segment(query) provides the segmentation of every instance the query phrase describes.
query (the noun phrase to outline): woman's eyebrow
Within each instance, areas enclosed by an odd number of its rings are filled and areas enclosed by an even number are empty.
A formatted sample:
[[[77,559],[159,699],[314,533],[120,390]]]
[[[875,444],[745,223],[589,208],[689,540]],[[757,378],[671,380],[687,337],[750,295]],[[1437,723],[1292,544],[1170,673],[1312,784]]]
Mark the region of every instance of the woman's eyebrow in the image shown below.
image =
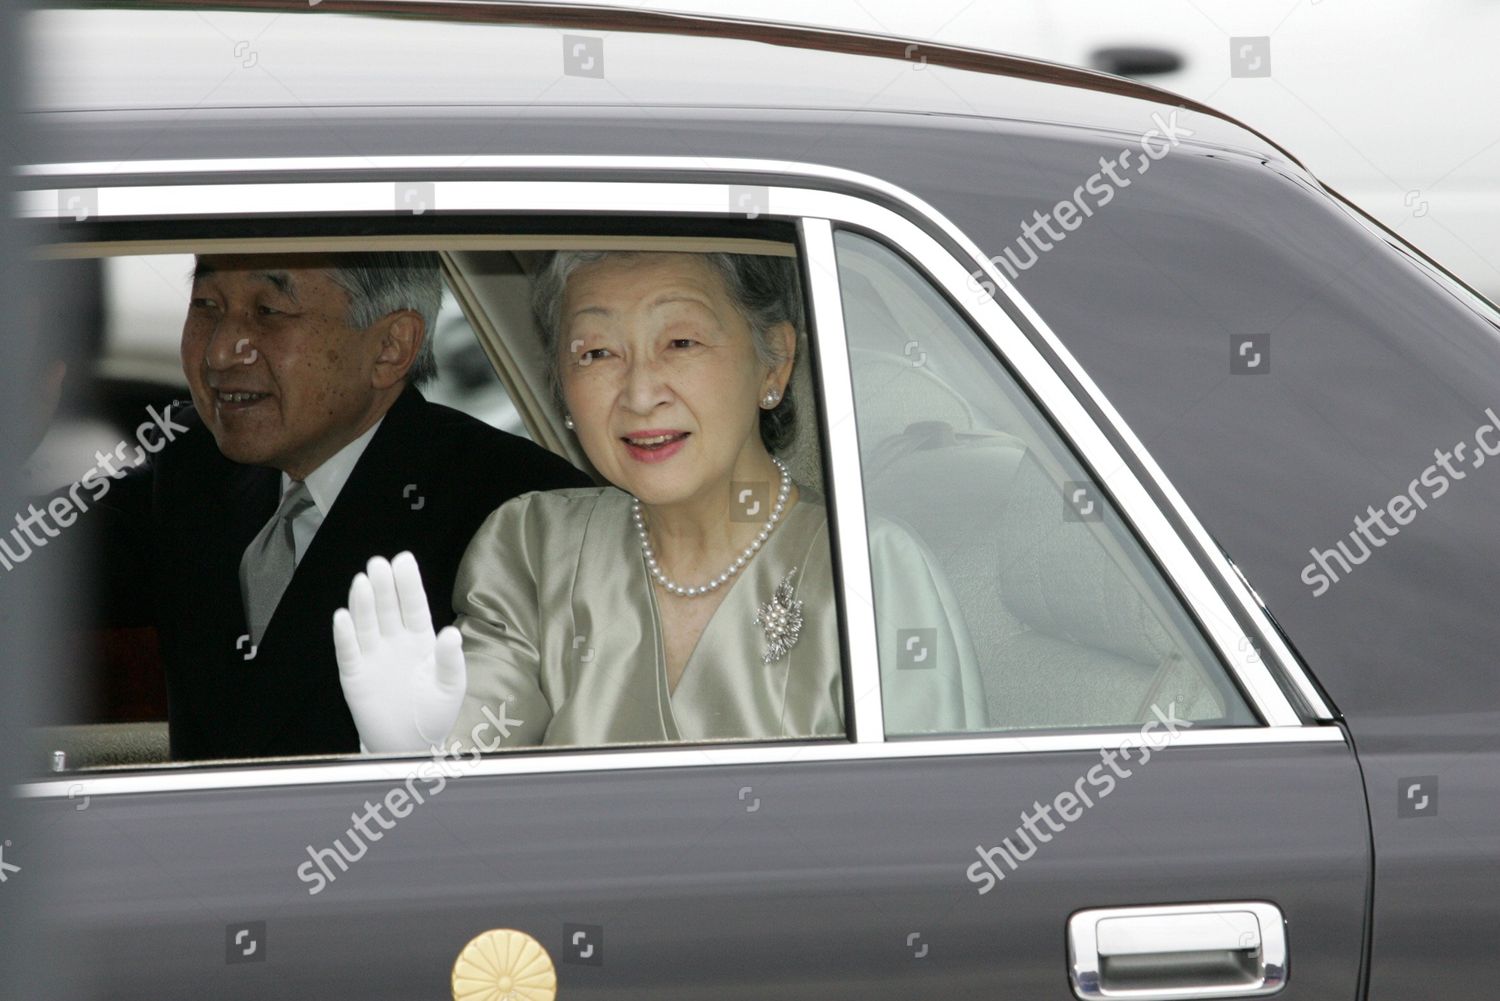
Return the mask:
[[[653,309],[663,305],[678,303],[687,303],[700,306],[710,312],[714,312],[712,304],[706,296],[683,291],[672,291],[650,300],[644,306],[648,309]],[[615,315],[615,310],[602,305],[585,305],[574,310],[567,316],[570,321],[586,315],[594,315],[607,317]]]
[[[712,305],[707,297],[697,293],[676,290],[665,293],[648,303],[652,307],[670,303],[685,302],[701,305],[712,310]]]

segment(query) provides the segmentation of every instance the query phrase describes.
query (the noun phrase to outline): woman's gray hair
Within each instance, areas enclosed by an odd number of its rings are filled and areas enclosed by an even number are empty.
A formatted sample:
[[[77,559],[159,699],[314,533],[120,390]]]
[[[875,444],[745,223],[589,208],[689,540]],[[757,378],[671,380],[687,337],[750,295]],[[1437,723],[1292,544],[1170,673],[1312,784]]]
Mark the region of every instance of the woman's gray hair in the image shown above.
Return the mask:
[[[699,254],[722,279],[730,299],[752,331],[755,354],[760,363],[771,368],[785,360],[779,343],[771,337],[770,330],[781,322],[791,325],[800,344],[805,327],[801,286],[795,259],[788,257],[714,252]],[[556,399],[561,403],[560,370],[563,298],[569,278],[580,267],[610,257],[635,257],[643,251],[557,251],[540,271],[533,284],[533,310],[543,341],[548,377]],[[774,408],[760,411],[760,436],[767,450],[775,454],[789,445],[795,433],[796,409],[790,378],[781,399]]]
[[[439,254],[432,252],[358,252],[332,254],[334,265],[329,268],[329,277],[349,294],[350,302],[347,322],[355,329],[365,329],[392,312],[409,309],[420,313],[424,324],[424,335],[419,351],[407,374],[409,384],[422,387],[436,375],[434,348],[437,319],[441,307],[444,287]]]

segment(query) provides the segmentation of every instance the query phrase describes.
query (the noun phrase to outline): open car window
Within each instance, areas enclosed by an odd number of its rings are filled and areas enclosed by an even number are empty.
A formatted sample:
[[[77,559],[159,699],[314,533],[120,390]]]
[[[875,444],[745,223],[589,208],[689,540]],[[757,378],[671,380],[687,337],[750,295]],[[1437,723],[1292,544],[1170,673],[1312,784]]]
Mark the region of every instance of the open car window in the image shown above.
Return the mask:
[[[816,381],[803,315],[787,394],[798,402],[778,453],[792,491],[791,514],[769,528],[798,548],[775,554],[785,564],[775,575],[745,573],[727,587],[723,614],[714,611],[681,676],[681,692],[649,690],[616,698],[620,703],[664,718],[663,743],[695,743],[845,735],[838,589],[826,521]],[[105,550],[123,545],[148,560],[185,545],[180,532],[201,532],[202,549],[186,562],[223,560],[209,529],[182,526],[171,503],[151,507],[141,538],[99,537],[120,522],[90,524],[90,508],[105,509],[124,495],[124,475],[203,476],[201,497],[208,506],[225,501],[209,431],[195,424],[178,348],[193,295],[194,254],[186,242],[167,253],[74,256],[65,265],[91,272],[103,305],[82,410],[101,414],[96,439],[56,436],[46,444],[46,469],[73,473],[37,482],[37,492],[73,497],[71,516],[86,525],[53,550],[75,552],[105,588],[126,586],[101,564]],[[591,464],[553,389],[531,305],[533,286],[556,249],[534,239],[521,248],[476,249],[472,239],[459,249],[439,249],[444,275],[443,301],[433,329],[437,375],[420,389],[427,403],[455,409],[515,438],[548,445],[580,470],[578,483],[603,483],[610,517],[630,512],[629,495],[613,489]],[[184,706],[181,657],[183,620],[159,627],[149,620],[152,603],[135,594],[129,621],[109,622],[114,602],[105,597],[93,615],[80,603],[71,702],[34,735],[35,768],[63,772],[189,764],[202,758],[176,756],[168,720]],[[627,517],[597,557],[586,547],[567,558],[625,572],[624,580],[599,580],[591,598],[580,583],[568,595],[534,589],[515,601],[534,607],[527,643],[535,645],[537,694],[561,703],[568,687],[573,718],[606,710],[574,707],[611,698],[587,680],[608,664],[667,658],[668,633],[647,614],[622,631],[616,628],[632,616],[627,594],[655,610],[640,541]],[[638,746],[650,739],[578,738],[554,721],[511,743],[493,738],[506,724],[457,741],[471,754],[530,747]],[[367,502],[337,501],[296,558],[317,561],[335,520],[356,540],[367,521],[374,548],[384,514]],[[785,500],[779,479],[737,481],[731,520],[752,533]],[[769,722],[762,730],[738,730],[732,722],[688,723],[693,700],[706,705],[737,698],[763,702],[753,715]],[[200,670],[282,671],[287,667],[242,634],[225,664]],[[800,286],[794,245],[783,241],[723,240],[724,253],[758,253],[790,262],[793,282]],[[489,569],[469,579],[482,589],[526,562],[517,538],[508,534]],[[469,706],[462,721],[518,720],[516,700],[504,693]],[[398,508],[452,513],[419,476],[401,489]],[[718,250],[716,240],[642,240],[641,250],[685,257]],[[198,431],[195,463],[170,463],[173,433],[174,421],[186,421]],[[559,241],[566,250],[626,255],[642,252],[618,237]],[[170,440],[160,443],[161,422],[147,431],[152,445],[137,448],[136,431],[161,414]],[[491,468],[451,470],[455,484],[498,476]],[[332,661],[297,662],[302,672],[337,677]],[[558,581],[550,552],[527,571]],[[95,451],[110,456],[121,442],[128,458],[100,470]],[[483,654],[469,653],[471,678],[492,666]],[[490,624],[515,631],[519,619],[510,611]],[[223,616],[226,592],[202,595]],[[471,643],[483,643],[484,626],[463,627]],[[471,620],[482,614],[471,593],[466,609]],[[443,439],[421,442],[426,452],[441,452]],[[617,604],[590,610],[588,602],[606,598]],[[563,493],[589,495],[600,488],[577,487]],[[281,753],[236,760],[282,760]],[[819,666],[787,672],[789,662]],[[441,600],[460,602],[450,585]]]

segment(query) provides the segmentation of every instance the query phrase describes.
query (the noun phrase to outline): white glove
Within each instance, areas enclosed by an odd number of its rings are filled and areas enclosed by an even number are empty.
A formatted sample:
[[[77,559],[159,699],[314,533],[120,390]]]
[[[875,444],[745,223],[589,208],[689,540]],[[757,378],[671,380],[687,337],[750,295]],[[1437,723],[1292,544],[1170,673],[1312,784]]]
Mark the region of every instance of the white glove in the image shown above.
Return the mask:
[[[435,636],[417,562],[411,552],[402,552],[390,561],[378,556],[368,562],[366,573],[357,574],[351,585],[348,608],[335,611],[333,619],[334,642],[342,689],[366,752],[423,752],[441,746],[458,717],[465,693],[467,676],[460,631],[450,625]]]

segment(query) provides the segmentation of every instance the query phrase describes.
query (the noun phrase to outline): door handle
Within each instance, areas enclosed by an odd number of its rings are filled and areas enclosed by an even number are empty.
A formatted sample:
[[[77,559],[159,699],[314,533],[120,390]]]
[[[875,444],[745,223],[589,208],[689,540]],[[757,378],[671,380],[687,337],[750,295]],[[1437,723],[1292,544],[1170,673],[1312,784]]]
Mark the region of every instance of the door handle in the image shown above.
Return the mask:
[[[1285,923],[1278,906],[1265,902],[1218,902],[1202,904],[1085,909],[1074,914],[1068,920],[1070,975],[1074,993],[1079,999],[1129,999],[1133,1001],[1165,1001],[1266,996],[1280,991],[1287,981],[1287,951]]]

